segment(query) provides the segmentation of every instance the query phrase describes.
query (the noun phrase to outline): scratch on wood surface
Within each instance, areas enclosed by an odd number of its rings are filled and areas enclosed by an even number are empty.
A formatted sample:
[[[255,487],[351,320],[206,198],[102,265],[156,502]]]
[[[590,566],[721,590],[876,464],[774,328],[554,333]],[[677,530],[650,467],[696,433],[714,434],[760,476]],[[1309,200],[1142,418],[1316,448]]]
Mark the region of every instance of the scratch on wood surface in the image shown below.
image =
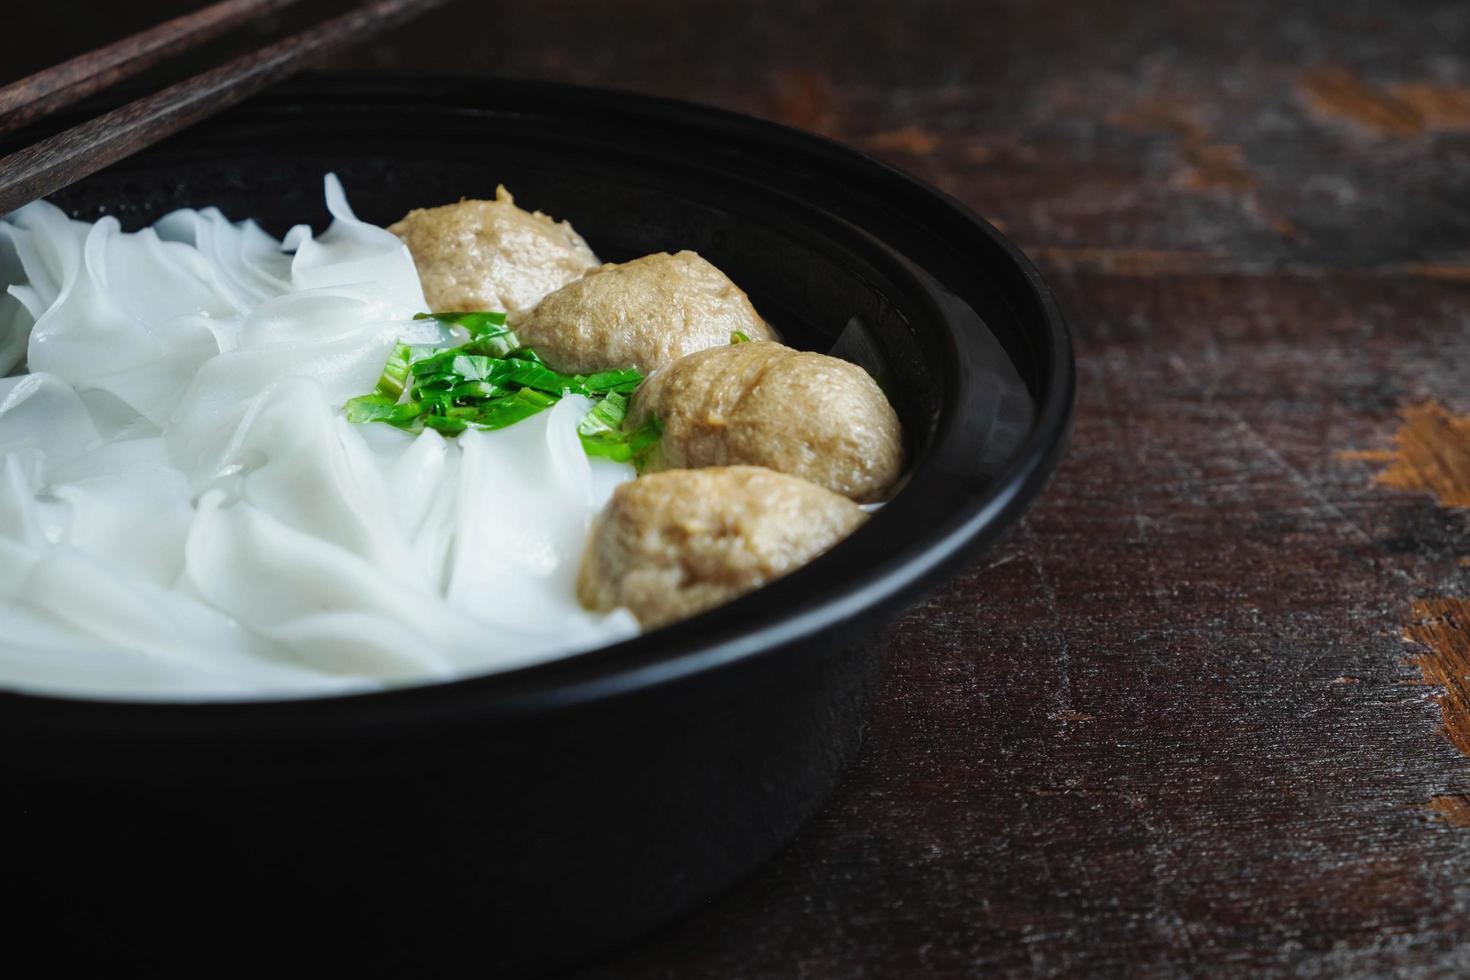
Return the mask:
[[[875,134],[866,141],[869,147],[880,150],[896,150],[919,156],[931,155],[942,143],[941,137],[929,130],[916,126],[906,126],[899,129]]]
[[[1097,717],[1093,714],[1068,709],[1056,713],[1052,715],[1054,720],[1071,723],[1093,721]]]
[[[1032,795],[1040,797],[1099,797],[1119,799],[1136,808],[1144,805],[1149,801],[1143,795],[1109,787],[1093,787],[1077,785],[1040,785],[1027,788]]]
[[[1345,120],[1382,134],[1403,137],[1417,136],[1424,128],[1424,117],[1416,107],[1363,81],[1346,69],[1339,67],[1320,67],[1307,72],[1300,80],[1299,87],[1308,104],[1318,115],[1336,120]]]
[[[1424,647],[1429,652],[1412,658],[1411,662],[1419,669],[1423,683],[1444,689],[1435,699],[1440,706],[1445,736],[1464,754],[1470,755],[1470,598],[1436,598],[1415,600],[1411,612],[1412,620],[1405,630],[1405,638]]]
[[[1280,471],[1320,508],[1321,512],[1337,519],[1363,543],[1372,544],[1374,539],[1360,523],[1352,518],[1327,496],[1307,475],[1281,455],[1273,443],[1240,413],[1228,408],[1223,412],[1241,430],[1253,438],[1260,447],[1262,456]]]
[[[1049,715],[1054,719],[1061,719],[1063,715],[1074,714],[1077,694],[1071,664],[1070,648],[1063,623],[1055,590],[1043,564],[1039,542],[1029,520],[1023,520],[1020,524],[1027,539],[1026,552],[1038,579],[1052,624],[1058,649],[1058,661],[1064,688],[1061,694],[1062,703],[1059,709]]]
[[[1456,416],[1437,402],[1431,401],[1402,410],[1403,423],[1393,437],[1394,449],[1343,452],[1338,454],[1339,459],[1388,463],[1387,467],[1374,477],[1375,483],[1400,489],[1431,492],[1443,507],[1470,507],[1470,417]]]
[[[1462,794],[1446,794],[1430,798],[1425,808],[1435,813],[1451,826],[1462,828],[1470,827],[1470,798]]]
[[[1370,547],[1377,546],[1374,537],[1357,521],[1335,503],[1309,478],[1280,454],[1272,442],[1246,419],[1244,415],[1223,403],[1217,403],[1214,398],[1214,383],[1204,384],[1189,363],[1182,358],[1175,356],[1169,359],[1170,366],[1177,372],[1189,379],[1196,388],[1205,391],[1199,402],[1204,407],[1216,407],[1227,420],[1251,437],[1260,448],[1262,457],[1272,464],[1292,482],[1327,515],[1339,521],[1353,536]],[[1389,572],[1402,580],[1413,582],[1413,576],[1404,568],[1394,567]]]

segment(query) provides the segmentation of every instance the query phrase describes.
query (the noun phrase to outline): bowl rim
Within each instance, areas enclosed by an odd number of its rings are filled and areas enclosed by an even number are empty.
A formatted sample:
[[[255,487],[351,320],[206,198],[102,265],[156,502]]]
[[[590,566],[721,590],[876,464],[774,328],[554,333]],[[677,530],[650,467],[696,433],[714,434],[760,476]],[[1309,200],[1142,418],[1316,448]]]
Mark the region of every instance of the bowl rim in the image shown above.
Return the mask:
[[[1031,261],[998,230],[951,195],[848,144],[763,119],[687,101],[613,89],[535,80],[431,74],[365,72],[306,76],[251,99],[207,126],[227,124],[234,114],[279,111],[358,100],[436,101],[459,99],[493,113],[497,104],[531,100],[543,107],[608,110],[663,128],[695,127],[805,155],[817,166],[842,167],[896,191],[929,199],[988,242],[1021,277],[1040,318],[1034,325],[1043,352],[1037,372],[1043,383],[1031,428],[1000,474],[979,492],[958,523],[913,554],[867,574],[856,588],[839,589],[790,614],[719,635],[700,636],[701,617],[592,650],[508,670],[363,692],[231,700],[118,699],[0,690],[0,729],[90,730],[94,732],[181,735],[241,733],[270,738],[350,734],[385,724],[441,728],[568,707],[673,683],[797,645],[852,618],[905,601],[1004,532],[1041,489],[1058,462],[1071,429],[1076,397],[1076,372],[1070,331],[1056,299]]]

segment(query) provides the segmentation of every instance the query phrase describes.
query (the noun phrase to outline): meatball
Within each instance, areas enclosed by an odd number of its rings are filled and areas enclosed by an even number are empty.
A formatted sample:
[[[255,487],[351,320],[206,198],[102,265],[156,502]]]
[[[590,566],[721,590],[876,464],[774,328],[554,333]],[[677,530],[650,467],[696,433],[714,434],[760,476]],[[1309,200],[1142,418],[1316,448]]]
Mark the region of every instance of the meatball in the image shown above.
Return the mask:
[[[662,425],[663,435],[648,469],[683,468],[745,464],[763,466],[801,478],[858,501],[877,501],[897,479],[903,467],[902,431],[896,413],[875,381],[860,367],[835,357],[791,349],[778,343],[754,341],[713,348],[688,355],[644,382],[634,397],[630,421],[636,426],[653,414]]]
[[[864,511],[850,500],[797,478],[759,467],[738,466],[662,472],[619,485],[593,527],[579,573],[578,596],[584,605],[597,611],[628,608],[646,630],[665,625],[730,601],[800,567],[842,540],[866,519]]]
[[[714,266],[692,251],[658,253],[620,264],[609,264],[549,295],[526,317],[511,320],[520,341],[534,347],[551,368],[570,373],[588,373],[600,370],[634,368],[647,374],[697,350],[728,344],[733,332],[741,332],[754,339],[773,339],[773,333],[756,312],[745,293]]]
[[[404,241],[411,253],[432,312],[502,310],[512,314],[531,309],[546,295],[598,267],[599,259],[568,222],[557,222],[541,212],[528,212],[516,206],[510,193],[501,185],[494,201],[466,200],[439,207],[414,210],[388,229]]]

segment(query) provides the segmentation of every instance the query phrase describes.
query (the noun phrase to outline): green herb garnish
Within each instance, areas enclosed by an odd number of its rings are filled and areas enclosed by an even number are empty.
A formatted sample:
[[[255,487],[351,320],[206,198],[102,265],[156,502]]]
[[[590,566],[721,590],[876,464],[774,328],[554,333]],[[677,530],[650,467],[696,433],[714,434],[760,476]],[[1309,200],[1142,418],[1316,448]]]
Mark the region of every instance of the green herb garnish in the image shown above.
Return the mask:
[[[751,339],[748,335],[741,331],[732,331],[730,335],[730,345],[749,342]]]
[[[431,319],[466,330],[469,342],[448,348],[398,343],[390,354],[374,392],[348,400],[343,409],[349,422],[383,422],[414,433],[429,428],[451,437],[471,428],[489,430],[507,427],[549,408],[569,393],[589,397],[595,404],[579,425],[579,436],[587,454],[643,466],[662,433],[662,426],[652,417],[632,431],[624,429],[630,398],[644,377],[633,369],[604,371],[588,375],[570,375],[550,370],[532,348],[523,346],[506,324],[506,314],[497,312],[418,313],[414,319]]]
[[[465,312],[418,313],[414,315],[413,320],[423,320],[430,319],[453,326],[463,326],[469,333],[472,340],[486,335],[501,332],[506,332],[507,314],[499,311],[475,311]]]
[[[400,342],[396,344],[380,376],[376,389],[379,395],[395,399],[401,395],[405,387],[410,370],[411,359],[409,346]]]
[[[641,472],[646,464],[650,453],[662,434],[662,425],[653,415],[634,430],[624,428],[629,399],[626,394],[615,392],[596,404],[579,425],[578,432],[587,455],[607,458],[619,462],[633,462]]]
[[[582,379],[582,386],[585,392],[590,394],[605,393],[631,394],[643,380],[641,373],[635,370],[597,372]]]
[[[408,410],[412,409],[412,417],[416,417],[422,407],[415,403],[411,402],[400,405],[395,398],[379,394],[372,394],[357,397],[347,401],[344,411],[349,422],[360,423],[374,421],[383,421],[398,424],[408,416]]]
[[[520,345],[514,333],[506,326],[507,316],[504,312],[484,311],[469,312],[417,313],[414,320],[432,319],[447,325],[463,327],[469,334],[473,353],[495,357],[505,357]]]

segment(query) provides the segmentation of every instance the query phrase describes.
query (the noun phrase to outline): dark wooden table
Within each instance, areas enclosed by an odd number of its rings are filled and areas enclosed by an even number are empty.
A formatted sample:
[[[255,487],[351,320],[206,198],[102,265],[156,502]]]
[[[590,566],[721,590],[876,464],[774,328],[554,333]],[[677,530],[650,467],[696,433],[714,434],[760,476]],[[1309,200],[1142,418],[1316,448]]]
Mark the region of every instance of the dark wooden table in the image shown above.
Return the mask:
[[[1470,969],[1470,606],[1470,473],[1470,426],[1423,404],[1470,414],[1470,5],[1461,0],[1419,3],[821,2],[466,0],[336,65],[539,76],[675,95],[762,115],[848,141],[932,181],[993,221],[1036,258],[1072,320],[1079,350],[1080,410],[1070,453],[1040,506],[1004,546],[903,618],[890,637],[890,673],[866,753],[828,807],[777,860],[709,908],[576,978],[836,978],[1001,975],[1465,975]],[[190,3],[98,3],[38,7],[36,17],[68,22],[71,51]],[[11,73],[53,60],[62,50],[36,48]]]

